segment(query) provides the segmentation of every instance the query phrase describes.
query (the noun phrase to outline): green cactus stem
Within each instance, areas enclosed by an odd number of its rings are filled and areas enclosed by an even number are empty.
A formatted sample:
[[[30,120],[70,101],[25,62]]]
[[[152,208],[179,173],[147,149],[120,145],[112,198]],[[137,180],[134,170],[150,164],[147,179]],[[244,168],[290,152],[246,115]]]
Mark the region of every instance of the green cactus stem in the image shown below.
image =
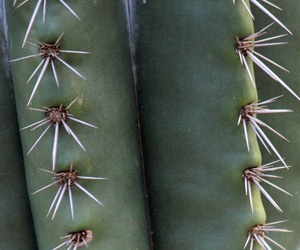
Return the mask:
[[[23,196],[21,209],[26,209],[19,224],[29,231],[19,239],[34,237],[30,217],[32,211],[38,249],[43,250],[53,249],[138,250],[233,249],[262,250],[274,247],[296,249],[300,247],[294,239],[287,244],[278,233],[292,232],[279,225],[289,225],[299,238],[299,231],[296,223],[298,214],[284,203],[286,198],[296,197],[299,183],[294,176],[289,186],[278,180],[277,169],[284,177],[296,167],[288,171],[291,156],[273,135],[284,138],[281,133],[292,139],[299,129],[294,124],[290,135],[286,125],[273,127],[272,121],[260,118],[262,114],[282,113],[276,117],[284,117],[290,109],[277,108],[275,101],[281,95],[273,89],[267,91],[265,86],[275,80],[299,100],[297,74],[283,81],[277,69],[289,70],[269,58],[268,50],[272,51],[276,62],[279,56],[277,52],[287,47],[282,39],[290,40],[288,34],[272,33],[273,29],[299,32],[298,28],[291,24],[297,17],[294,3],[286,3],[293,18],[280,16],[282,22],[269,11],[268,7],[280,8],[270,1],[248,0],[227,1],[171,0],[102,0],[88,1],[40,0],[19,2],[7,1],[8,30],[7,35],[11,70],[17,108],[19,127],[27,130],[21,132],[27,187],[30,197],[31,211],[29,210],[23,172],[19,172],[20,184],[13,187]],[[13,135],[5,157],[11,157],[14,147],[19,150],[13,170],[22,164],[16,131],[8,130],[2,138]],[[258,141],[269,151],[273,151],[279,160],[275,161],[268,156],[262,158]],[[13,117],[15,107],[12,103],[10,120],[16,130],[17,119]],[[3,89],[5,106],[10,98],[7,89]],[[259,67],[258,74],[264,71],[264,75],[254,76],[253,64]],[[7,65],[0,63],[0,70],[8,71]],[[283,214],[268,210],[271,205]],[[33,239],[29,249],[37,249]],[[263,204],[266,200],[268,221]],[[262,23],[253,25],[254,17]],[[256,6],[257,13],[250,8],[250,4]],[[270,18],[279,25],[270,25]],[[295,56],[291,70],[298,61]],[[16,202],[13,199],[5,211]],[[16,235],[20,233],[20,227],[15,228]],[[294,234],[280,234],[287,238]],[[10,83],[8,76],[2,81]],[[287,222],[285,218],[292,218],[293,222]],[[283,166],[275,166],[280,160]],[[294,208],[300,208],[294,200]],[[266,107],[272,102],[272,109]],[[269,36],[262,38],[267,31]],[[274,188],[282,192],[273,192]]]
[[[88,51],[92,55],[86,56],[67,53],[61,53],[59,57],[84,75],[86,80],[80,78],[61,62],[55,62],[55,69],[61,85],[57,89],[56,80],[51,67],[46,69],[30,107],[39,108],[43,107],[56,108],[71,103],[75,96],[79,97],[75,104],[69,110],[76,118],[98,127],[98,129],[92,129],[76,122],[70,121],[70,127],[85,147],[86,153],[69,134],[60,128],[55,171],[57,172],[69,169],[72,162],[81,176],[102,177],[109,178],[105,181],[81,180],[77,182],[105,206],[101,206],[78,188],[72,187],[72,201],[74,208],[74,222],[70,210],[70,197],[60,194],[61,200],[54,218],[46,218],[46,214],[59,188],[59,184],[53,185],[57,188],[48,188],[30,197],[39,250],[48,250],[64,244],[61,248],[76,248],[76,243],[63,243],[60,238],[73,232],[92,231],[93,238],[88,244],[89,249],[122,250],[138,249],[143,250],[150,249],[150,236],[146,205],[140,149],[137,125],[135,93],[132,74],[125,7],[121,1],[79,1],[67,3],[76,12],[82,21],[77,21],[59,1],[47,1],[47,17],[43,25],[41,10],[37,16],[28,38],[29,42],[39,41],[49,44],[55,44],[59,36],[64,32],[59,44],[61,50]],[[52,170],[51,154],[53,147],[54,130],[49,130],[39,142],[35,149],[27,156],[26,154],[44,130],[40,127],[30,132],[22,131],[21,136],[24,153],[26,174],[29,193],[32,193],[51,183],[51,177],[38,169]],[[46,118],[45,112],[36,112],[25,107],[34,86],[24,84],[41,61],[40,56],[21,62],[12,62],[11,66],[20,127],[24,127]],[[36,4],[33,0],[20,8],[14,9],[11,2],[7,2],[10,58],[14,59],[41,53],[39,48],[27,45],[22,49],[22,43],[27,26]]]
[[[244,59],[247,57],[249,58],[268,75],[283,86],[285,88],[300,101],[300,98],[289,86],[270,69],[262,60],[262,59],[268,62],[285,71],[290,72],[284,68],[270,59],[266,57],[254,50],[254,48],[276,46],[286,44],[286,42],[269,42],[269,41],[283,37],[288,34],[284,34],[263,39],[259,40],[257,38],[265,34],[267,29],[274,24],[270,24],[254,34],[242,39],[237,38],[236,50],[240,58],[242,66],[244,64],[246,68],[250,78],[254,86],[255,86],[251,73],[248,68],[247,61]]]
[[[253,214],[248,199],[244,193],[243,170],[248,167],[261,165],[261,158],[255,134],[248,125],[250,152],[246,148],[243,135],[243,128],[236,125],[240,108],[247,104],[257,101],[257,93],[235,50],[236,36],[245,37],[253,34],[253,26],[251,18],[240,1],[234,5],[229,1],[166,1],[152,0],[138,7],[139,39],[137,50],[138,70],[138,83],[141,123],[146,175],[148,183],[150,211],[153,233],[154,249],[172,250],[177,249],[242,249],[248,236],[248,230],[254,225],[265,223],[265,213],[262,205],[258,188],[252,184]],[[252,74],[252,62],[248,60],[248,64]],[[259,245],[255,244],[255,249],[262,249]]]

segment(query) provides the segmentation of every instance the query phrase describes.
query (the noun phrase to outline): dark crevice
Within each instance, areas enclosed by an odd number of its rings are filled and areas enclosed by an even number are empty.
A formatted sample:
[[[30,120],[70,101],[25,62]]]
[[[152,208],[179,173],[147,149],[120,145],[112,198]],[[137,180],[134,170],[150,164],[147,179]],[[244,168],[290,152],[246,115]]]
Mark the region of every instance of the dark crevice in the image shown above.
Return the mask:
[[[0,66],[4,68],[4,70],[5,75],[1,78],[8,80],[4,82],[0,82],[3,86],[1,88],[1,99],[5,94],[9,102],[4,105],[1,104],[1,109],[6,109],[7,106],[9,106],[8,112],[10,112],[9,119],[13,118],[16,122],[11,123],[8,130],[2,133],[11,133],[11,131],[15,131],[16,135],[14,136],[15,140],[15,151],[14,155],[19,166],[18,173],[14,175],[15,180],[21,178],[23,182],[18,182],[18,193],[10,199],[15,200],[19,195],[23,196],[23,200],[18,200],[19,204],[18,206],[27,210],[22,210],[22,220],[24,220],[19,223],[24,223],[23,225],[25,232],[21,231],[17,231],[14,233],[19,233],[25,235],[31,243],[25,247],[31,246],[34,249],[38,249],[37,245],[36,236],[34,229],[33,217],[26,183],[24,161],[23,157],[23,152],[19,130],[18,118],[16,106],[12,76],[9,61],[8,34],[8,29],[6,11],[5,0],[0,0]],[[8,170],[6,174],[0,173],[1,178],[6,175],[11,177],[11,170]],[[7,215],[7,219],[12,218],[12,215]],[[13,226],[18,230],[18,224]],[[33,226],[32,227],[26,228],[27,225]],[[7,82],[9,86],[4,86]],[[11,185],[15,185],[13,181]],[[15,165],[11,168],[14,169]],[[13,4],[10,1],[9,4]],[[16,234],[15,237],[19,237]],[[4,140],[2,143],[5,144]],[[2,186],[0,189],[4,187]]]
[[[146,204],[147,214],[148,217],[149,233],[151,248],[153,250],[153,243],[151,225],[150,213],[148,197],[147,183],[145,170],[144,159],[141,130],[140,113],[139,105],[138,88],[137,64],[136,57],[136,43],[138,35],[138,25],[136,21],[136,2],[133,0],[124,0],[126,10],[127,20],[127,26],[129,38],[129,42],[131,58],[132,72],[134,84],[135,93],[136,101],[136,109],[137,119],[138,133],[140,149],[141,158],[144,183],[144,188]]]

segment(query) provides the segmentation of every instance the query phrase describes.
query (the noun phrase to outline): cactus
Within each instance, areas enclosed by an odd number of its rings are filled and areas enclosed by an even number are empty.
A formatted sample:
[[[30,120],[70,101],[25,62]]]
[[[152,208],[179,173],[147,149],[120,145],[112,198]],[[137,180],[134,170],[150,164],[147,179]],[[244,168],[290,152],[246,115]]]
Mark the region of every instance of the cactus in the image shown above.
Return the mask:
[[[148,1],[145,6],[141,6],[140,31],[137,57],[140,66],[139,73],[139,95],[141,110],[141,123],[146,172],[146,176],[149,183],[149,193],[150,211],[154,233],[152,242],[161,249],[200,249],[226,249],[242,249],[246,241],[248,230],[254,225],[265,223],[265,214],[257,187],[253,186],[252,191],[254,210],[252,214],[248,200],[244,193],[244,184],[241,178],[243,170],[250,166],[260,165],[261,158],[254,132],[249,130],[250,153],[246,148],[241,128],[236,126],[239,108],[257,100],[257,95],[245,68],[240,65],[239,58],[235,51],[236,36],[245,37],[253,33],[253,25],[250,17],[240,1],[234,6],[228,3],[192,1],[183,1],[173,4],[169,1]],[[250,71],[253,65],[249,61]],[[221,21],[226,15],[226,22]],[[225,200],[223,194],[225,190],[226,194]],[[214,22],[207,22],[208,18]]]
[[[104,250],[160,249],[164,250],[199,249],[248,249],[252,250],[273,249],[270,245],[284,249],[287,242],[272,232],[281,232],[286,237],[291,230],[284,228],[289,210],[277,193],[285,193],[287,199],[296,194],[281,183],[271,180],[278,177],[277,170],[285,176],[290,162],[288,155],[274,136],[261,128],[266,127],[275,135],[287,140],[268,118],[287,116],[291,110],[288,104],[282,109],[285,97],[273,103],[281,94],[263,96],[260,92],[263,82],[276,81],[299,100],[297,87],[286,80],[272,66],[288,71],[264,53],[258,51],[285,47],[285,42],[277,39],[288,38],[282,33],[272,34],[272,29],[291,31],[281,14],[280,20],[263,5],[280,8],[269,1],[247,0],[228,1],[168,0],[55,1],[37,0],[20,2],[15,0],[6,2],[8,26],[7,36],[10,62],[2,65],[3,70],[11,69],[23,155],[18,158],[21,166],[24,159],[27,187],[31,208],[29,209],[23,180],[18,189],[24,196],[29,237],[36,239],[39,249],[91,249]],[[261,197],[261,192],[281,214],[273,218],[268,206]],[[272,150],[279,160],[264,155]],[[11,143],[18,145],[17,133],[12,131],[15,137]],[[29,219],[32,211],[34,231]],[[259,8],[253,13],[250,3]],[[277,24],[269,25],[270,17]],[[28,245],[27,249],[33,249],[37,246]],[[260,19],[261,27],[255,24]],[[8,241],[6,248],[11,248]]]
[[[60,1],[47,1],[47,15],[44,25],[41,10],[37,16],[27,40],[36,46],[36,41],[45,44],[59,45],[59,50],[86,51],[91,55],[60,53],[59,57],[83,75],[86,80],[80,78],[60,61],[54,60],[56,75],[50,65],[40,74],[42,67],[27,85],[27,80],[42,61],[40,56],[10,63],[13,81],[20,129],[34,124],[39,127],[30,132],[33,126],[20,132],[22,141],[27,182],[38,245],[39,249],[72,248],[85,248],[84,244],[80,247],[73,239],[79,239],[76,233],[92,231],[92,239],[87,244],[90,249],[150,249],[149,234],[140,151],[136,121],[135,95],[131,70],[131,59],[128,41],[126,15],[123,4],[119,1],[99,1],[91,2],[79,1],[69,4],[83,21],[78,21],[67,9],[62,7]],[[18,9],[14,9],[11,2],[7,2],[8,20],[8,41],[11,60],[40,53],[40,48],[26,44],[23,49],[21,45],[36,2],[30,1]],[[53,183],[52,176],[65,172],[71,175],[70,164],[79,176],[108,178],[102,181],[79,178],[71,193],[65,184],[52,186],[36,194],[31,194]],[[50,127],[53,122],[46,114],[51,109],[58,112],[60,108],[70,113],[62,112],[60,120]],[[34,83],[40,77],[40,84],[31,101],[32,105],[26,108]],[[81,120],[99,128],[94,129],[74,121],[75,119]],[[104,205],[102,206],[91,200],[91,195]],[[48,175],[39,169],[56,172]],[[90,34],[89,38],[81,36],[88,30]],[[60,121],[63,125],[66,131],[55,124]],[[40,136],[48,125],[49,129],[39,140]],[[37,143],[28,156],[26,155],[38,139]],[[51,206],[51,216],[45,218]],[[57,87],[55,74],[59,80],[59,87]],[[81,142],[86,152],[77,144]],[[58,44],[57,39],[64,32]],[[76,102],[68,106],[77,97]],[[69,120],[64,120],[68,116]]]

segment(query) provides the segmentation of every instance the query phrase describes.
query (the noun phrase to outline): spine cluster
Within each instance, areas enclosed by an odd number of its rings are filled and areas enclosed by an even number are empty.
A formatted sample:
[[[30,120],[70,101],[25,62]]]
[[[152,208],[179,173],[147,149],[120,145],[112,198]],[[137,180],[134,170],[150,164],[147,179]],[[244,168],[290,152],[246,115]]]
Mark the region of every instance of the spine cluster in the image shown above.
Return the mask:
[[[252,184],[257,186],[261,192],[279,212],[283,212],[281,208],[262,186],[260,183],[265,183],[282,192],[292,196],[291,194],[264,178],[280,178],[280,176],[269,174],[275,171],[289,167],[261,128],[266,128],[287,141],[287,139],[274,129],[255,116],[257,115],[292,112],[292,110],[286,109],[269,109],[267,105],[277,100],[280,96],[264,101],[255,102],[244,106],[239,110],[238,125],[243,124],[246,143],[248,151],[250,150],[248,135],[248,128],[252,129],[255,133],[257,137],[264,147],[270,154],[272,150],[279,160],[256,167],[250,167],[244,170],[242,176],[245,183],[245,192],[249,197],[252,213],[254,210],[251,189]],[[289,71],[270,59],[255,51],[254,48],[275,46],[287,44],[284,42],[274,42],[273,40],[281,38],[289,34],[282,34],[275,36],[261,39],[261,37],[267,33],[266,30],[275,23],[279,24],[283,28],[292,36],[292,32],[284,25],[269,11],[257,0],[250,0],[250,2],[261,10],[274,21],[261,30],[247,37],[241,38],[237,37],[236,50],[242,65],[244,65],[250,79],[255,89],[256,87],[255,80],[249,68],[247,58],[250,60],[274,80],[279,83],[300,101],[299,96],[280,78],[263,62],[263,60],[289,73]],[[269,244],[270,242],[280,248],[286,249],[268,236],[269,232],[293,232],[289,230],[277,228],[277,224],[281,223],[287,220],[258,225],[254,225],[249,230],[248,237],[245,244],[244,249],[250,244],[250,250],[254,249],[255,243],[264,249],[272,250]],[[254,20],[254,17],[249,7],[244,0],[241,0],[250,15]],[[281,10],[282,9],[268,1],[262,1],[273,7]],[[278,167],[272,166],[280,161],[284,166]]]

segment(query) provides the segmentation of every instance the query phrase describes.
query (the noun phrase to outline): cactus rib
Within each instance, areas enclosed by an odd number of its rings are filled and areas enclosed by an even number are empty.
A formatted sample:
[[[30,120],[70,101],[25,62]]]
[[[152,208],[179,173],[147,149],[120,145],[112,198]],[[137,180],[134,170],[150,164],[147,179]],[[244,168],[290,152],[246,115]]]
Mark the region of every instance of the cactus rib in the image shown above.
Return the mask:
[[[252,187],[254,208],[254,214],[249,208],[249,201],[243,194],[243,182],[233,180],[240,180],[242,171],[247,167],[260,165],[261,160],[255,133],[249,130],[250,154],[241,145],[241,132],[234,123],[239,107],[257,100],[257,93],[243,67],[240,66],[239,58],[235,52],[235,35],[242,37],[254,33],[252,27],[253,22],[240,1],[237,8],[233,8],[232,3],[221,1],[177,1],[175,5],[171,0],[166,1],[152,0],[145,5],[139,4],[140,16],[139,42],[137,46],[138,80],[138,88],[146,176],[148,181],[150,209],[153,232],[153,246],[158,249],[241,249],[245,243],[247,230],[253,225],[265,224],[265,216],[258,187]],[[226,232],[225,228],[233,211],[228,209],[236,201],[236,212],[232,217],[239,229],[235,232]],[[226,183],[219,195],[215,183]],[[208,233],[206,224],[211,224]],[[231,16],[224,22],[224,16]],[[222,45],[217,41],[222,37]],[[248,67],[253,70],[251,61]],[[207,37],[202,36],[209,33]]]
[[[66,241],[60,245],[54,248],[53,250],[56,250],[60,248],[65,245],[67,246],[70,245],[68,249],[68,250],[72,248],[74,246],[73,250],[75,250],[79,247],[85,245],[87,249],[88,245],[86,244],[89,243],[92,239],[92,231],[90,230],[87,230],[78,232],[72,233],[71,233],[68,235],[60,238],[62,239],[66,239]]]
[[[83,79],[86,80],[84,76],[82,76],[79,72],[66,62],[58,56],[62,53],[83,54],[91,54],[88,52],[80,51],[66,50],[62,50],[60,49],[60,45],[59,43],[64,33],[62,33],[59,37],[54,44],[50,44],[43,42],[38,42],[37,40],[38,46],[34,44],[30,43],[29,44],[36,47],[40,50],[40,53],[38,54],[31,55],[12,60],[9,62],[14,62],[27,59],[38,57],[42,57],[42,61],[40,63],[36,68],[27,81],[26,84],[34,77],[38,70],[42,67],[42,69],[37,80],[30,97],[28,102],[27,105],[28,106],[30,105],[39,85],[40,85],[42,79],[48,66],[51,64],[55,80],[58,87],[59,87],[59,83],[58,78],[56,71],[54,62],[55,60],[56,59],[67,67]],[[41,66],[44,65],[43,67]]]
[[[43,191],[30,197],[39,249],[85,249],[84,244],[80,246],[70,242],[70,237],[60,241],[59,237],[88,228],[93,231],[93,240],[87,245],[92,249],[144,249],[151,249],[149,226],[147,216],[139,141],[137,128],[136,105],[128,37],[126,14],[123,1],[76,1],[76,13],[85,21],[80,24],[58,0],[47,1],[47,25],[43,25],[42,15],[43,1],[40,7],[28,39],[34,34],[34,40],[54,44],[61,33],[67,29],[71,31],[65,33],[60,43],[62,49],[67,49],[91,51],[92,55],[84,61],[72,54],[58,55],[69,63],[80,72],[86,74],[88,85],[80,86],[81,79],[63,65],[60,70],[55,62],[61,88],[57,88],[50,64],[34,97],[34,105],[31,110],[40,112],[29,112],[24,109],[32,89],[23,84],[41,61],[40,57],[33,58],[37,63],[30,64],[31,60],[24,60],[24,66],[19,63],[11,63],[19,114],[20,128],[30,125],[27,130],[36,129],[31,133],[22,131],[22,139],[25,155],[38,137],[42,138],[29,157],[25,157],[28,189],[31,193],[44,187]],[[40,53],[37,48],[30,45],[21,50],[21,46],[28,23],[38,0],[23,5],[17,12],[12,6],[13,1],[9,2],[9,27],[11,34],[8,38],[11,51],[11,59]],[[45,218],[54,197],[60,187],[57,183],[48,188],[44,188],[57,180],[49,180],[53,174],[41,172],[39,168],[51,170],[56,172],[69,169],[71,161],[82,176],[99,176],[108,177],[112,182],[82,180],[78,179],[78,183],[105,205],[104,209],[96,202],[91,200],[91,196],[74,184],[70,198],[67,187],[62,198],[63,189],[59,193],[48,218]],[[58,114],[61,124],[57,124],[57,119],[46,132],[44,131],[50,122],[47,111],[54,107],[58,109],[61,103],[65,104],[64,109],[77,95],[81,98],[70,109],[70,113],[75,114],[75,118],[70,115],[66,122],[62,114]],[[64,129],[72,136],[72,129],[78,138],[89,142],[87,146],[83,141],[87,154],[75,145]],[[71,121],[77,117],[100,128],[96,131]],[[74,222],[69,207],[74,205],[75,216]],[[51,218],[56,206],[58,209],[52,222]],[[43,64],[34,77],[40,74]],[[89,35],[81,39],[88,30]],[[40,137],[43,130],[47,135]],[[50,167],[55,164],[55,171]]]
[[[253,204],[251,194],[251,183],[254,183],[260,190],[271,203],[278,211],[282,212],[281,208],[280,208],[270,195],[267,192],[260,184],[259,182],[263,182],[275,188],[288,195],[292,196],[290,193],[261,177],[277,178],[281,178],[280,176],[270,175],[265,173],[282,169],[287,167],[273,167],[273,165],[271,165],[280,161],[278,160],[258,167],[254,167],[248,168],[243,171],[242,177],[244,178],[245,186],[245,192],[247,196],[249,191],[249,196],[251,208],[251,209],[253,213]]]
[[[268,147],[269,146],[277,156],[284,165],[288,168],[287,164],[285,162],[274,146],[265,134],[261,129],[259,125],[267,128],[274,133],[283,139],[289,142],[287,139],[271,127],[257,118],[256,119],[255,114],[265,114],[278,113],[282,113],[293,112],[289,109],[275,109],[271,110],[267,108],[266,104],[272,103],[282,96],[278,96],[262,102],[254,102],[250,104],[246,105],[241,108],[239,112],[238,124],[239,126],[242,121],[243,125],[244,131],[248,151],[250,150],[248,136],[247,128],[246,124],[249,123],[253,130],[256,134],[259,139],[268,152],[271,153]]]
[[[77,122],[90,127],[97,128],[97,127],[93,125],[75,118],[69,112],[69,108],[77,101],[79,97],[76,97],[65,109],[62,105],[62,103],[59,107],[53,108],[44,107],[44,109],[38,109],[30,108],[30,110],[42,112],[46,113],[47,118],[43,119],[39,121],[29,125],[21,129],[22,130],[33,127],[35,127],[30,130],[34,130],[48,123],[49,124],[40,136],[33,145],[27,154],[28,155],[35,147],[45,134],[50,128],[51,126],[55,126],[55,131],[53,147],[52,154],[52,169],[54,172],[56,161],[59,131],[59,128],[62,124],[68,134],[72,136],[83,150],[85,151],[85,148],[66,122],[70,120]]]
[[[254,242],[257,242],[263,249],[268,250],[272,250],[272,249],[268,244],[266,241],[267,240],[284,250],[285,250],[285,248],[275,241],[266,235],[270,232],[292,232],[291,230],[283,229],[276,228],[274,225],[276,225],[280,223],[286,222],[288,220],[284,220],[282,221],[278,221],[270,223],[267,223],[263,225],[256,225],[250,228],[248,233],[248,237],[245,244],[244,249],[246,248],[249,242],[250,242],[250,250],[253,250],[253,246]]]
[[[288,33],[292,35],[292,32],[284,25],[270,12],[262,5],[256,0],[250,0],[250,1],[266,14],[274,21],[287,31]],[[243,4],[252,18],[254,19],[254,17],[251,11],[248,7],[245,1],[246,0],[241,0]],[[266,0],[261,0],[264,2],[277,9],[282,10],[282,9],[270,2]],[[233,0],[233,4],[235,4],[235,0]]]
[[[52,220],[53,220],[57,211],[59,207],[66,190],[68,190],[69,194],[70,207],[71,211],[72,218],[74,221],[74,208],[73,203],[72,192],[71,190],[74,185],[77,187],[91,198],[96,202],[102,206],[104,205],[96,198],[96,197],[86,190],[83,186],[78,183],[77,184],[77,179],[101,180],[106,180],[107,178],[100,177],[78,176],[77,170],[73,171],[73,163],[72,163],[69,170],[67,171],[63,171],[55,172],[42,169],[39,169],[53,175],[55,180],[54,182],[38,190],[31,194],[35,194],[48,188],[56,184],[59,184],[60,186],[57,192],[49,209],[46,217],[48,217],[55,203],[56,203],[56,205],[53,213]]]

